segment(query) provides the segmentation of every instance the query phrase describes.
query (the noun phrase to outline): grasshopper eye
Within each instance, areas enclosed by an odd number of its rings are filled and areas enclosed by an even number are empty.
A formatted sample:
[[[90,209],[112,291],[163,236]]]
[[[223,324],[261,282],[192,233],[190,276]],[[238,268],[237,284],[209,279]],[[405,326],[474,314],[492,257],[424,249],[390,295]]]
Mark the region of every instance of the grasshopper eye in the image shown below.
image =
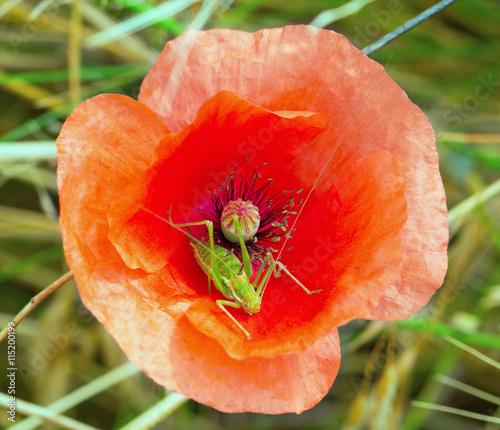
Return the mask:
[[[243,308],[245,312],[249,314],[253,314],[254,312],[254,310],[249,302],[245,301],[243,304]]]

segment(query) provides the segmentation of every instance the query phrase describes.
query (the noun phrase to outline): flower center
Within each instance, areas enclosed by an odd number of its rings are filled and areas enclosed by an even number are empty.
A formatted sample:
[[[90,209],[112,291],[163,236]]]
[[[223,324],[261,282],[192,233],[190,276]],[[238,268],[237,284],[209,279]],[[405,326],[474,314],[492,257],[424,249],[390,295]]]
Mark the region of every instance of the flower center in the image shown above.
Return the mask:
[[[295,230],[288,227],[289,217],[297,216],[296,205],[303,205],[303,199],[296,203],[295,199],[303,190],[278,191],[274,194],[270,192],[274,182],[271,178],[261,182],[260,165],[249,169],[248,158],[246,169],[237,174],[238,165],[234,165],[234,170],[219,184],[219,188],[210,192],[212,205],[206,208],[200,207],[198,211],[205,219],[212,222],[214,238],[218,245],[238,253],[238,246],[234,246],[239,240],[236,225],[239,224],[245,246],[251,255],[258,256],[262,259],[270,252],[279,252],[273,246],[280,247],[287,241],[282,241],[282,238],[290,239]],[[266,161],[261,166],[267,166]],[[292,249],[291,245],[286,249]]]
[[[240,198],[229,201],[223,210],[221,217],[221,227],[224,237],[229,241],[233,243],[239,242],[238,233],[235,221],[235,216],[241,229],[243,241],[247,241],[255,236],[259,228],[260,222],[259,208],[250,201],[244,201]]]

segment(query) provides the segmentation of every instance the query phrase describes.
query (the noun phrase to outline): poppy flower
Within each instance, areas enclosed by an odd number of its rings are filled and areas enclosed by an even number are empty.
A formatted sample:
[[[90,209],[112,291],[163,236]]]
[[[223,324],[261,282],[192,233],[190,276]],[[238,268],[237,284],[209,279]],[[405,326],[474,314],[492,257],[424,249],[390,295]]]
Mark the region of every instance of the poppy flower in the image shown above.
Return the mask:
[[[103,94],[81,104],[66,121],[57,140],[62,233],[68,265],[73,271],[82,300],[113,337],[131,360],[159,384],[220,410],[228,412],[299,413],[315,405],[329,390],[339,369],[340,351],[337,327],[355,318],[390,320],[405,318],[424,306],[442,282],[447,266],[447,222],[445,197],[439,171],[433,131],[426,117],[377,64],[336,33],[305,26],[293,26],[250,33],[230,30],[189,31],[169,43],[143,83],[138,101],[121,95]],[[215,241],[238,257],[239,243],[230,243],[223,233],[223,210],[235,202],[250,202],[255,210],[246,246],[252,255],[254,276],[269,254],[278,257],[296,281],[283,270],[266,284],[258,312],[251,314],[230,307],[229,312],[252,337],[248,338],[215,302],[224,298],[218,290],[208,291],[207,277],[195,259],[187,231],[169,224],[169,210],[174,224],[213,220]],[[190,235],[201,241],[209,238],[203,226],[191,226]],[[307,294],[298,281],[310,291],[321,290],[315,294]]]

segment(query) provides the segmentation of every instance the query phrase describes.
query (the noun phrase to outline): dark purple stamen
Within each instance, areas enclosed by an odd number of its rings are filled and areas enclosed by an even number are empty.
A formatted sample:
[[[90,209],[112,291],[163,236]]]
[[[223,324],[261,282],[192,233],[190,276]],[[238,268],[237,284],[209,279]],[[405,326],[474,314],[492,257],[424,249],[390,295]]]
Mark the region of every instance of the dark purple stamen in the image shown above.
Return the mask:
[[[281,246],[280,240],[284,236],[288,238],[293,231],[287,231],[289,216],[296,215],[297,212],[291,209],[296,205],[295,194],[299,194],[303,190],[291,191],[283,191],[268,195],[273,184],[272,178],[257,187],[257,183],[261,176],[260,171],[261,167],[256,167],[249,173],[248,163],[244,175],[237,182],[235,170],[231,172],[229,177],[221,183],[219,189],[211,193],[212,207],[208,210],[199,209],[199,212],[204,218],[213,222],[215,240],[220,244],[233,245],[223,236],[221,225],[221,217],[224,210],[229,203],[238,199],[249,202],[258,207],[260,216],[260,226],[254,237],[246,245],[251,251],[263,254],[268,250],[274,251],[269,244]]]

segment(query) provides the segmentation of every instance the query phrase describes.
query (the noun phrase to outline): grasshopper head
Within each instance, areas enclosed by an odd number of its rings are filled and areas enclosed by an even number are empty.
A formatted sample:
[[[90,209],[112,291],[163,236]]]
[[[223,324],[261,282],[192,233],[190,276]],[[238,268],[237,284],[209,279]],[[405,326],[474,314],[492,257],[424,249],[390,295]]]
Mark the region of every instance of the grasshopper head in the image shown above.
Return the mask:
[[[237,299],[241,302],[242,306],[246,313],[251,314],[259,312],[260,309],[261,299],[254,289],[252,285],[244,275],[239,275],[232,278],[233,290]]]
[[[253,291],[253,294],[251,293],[247,295],[243,298],[242,305],[244,310],[249,314],[251,314],[256,313],[260,311],[261,298]]]

